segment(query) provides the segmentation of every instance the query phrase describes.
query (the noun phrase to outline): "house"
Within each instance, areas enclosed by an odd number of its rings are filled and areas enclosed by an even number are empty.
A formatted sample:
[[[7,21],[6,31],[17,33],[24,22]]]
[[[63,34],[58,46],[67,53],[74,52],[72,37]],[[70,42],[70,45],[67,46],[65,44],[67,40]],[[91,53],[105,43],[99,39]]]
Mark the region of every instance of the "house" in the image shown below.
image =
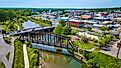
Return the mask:
[[[82,20],[82,22],[86,25],[92,25],[97,23],[99,23],[93,20]]]
[[[69,26],[76,27],[80,28],[78,27],[83,27],[84,25],[84,23],[80,20],[79,20],[72,19],[68,21],[67,24]]]
[[[99,17],[94,17],[94,20],[103,21],[108,21],[112,20],[108,17],[101,16]]]
[[[113,24],[113,21],[105,21],[101,23],[104,25]]]
[[[120,27],[120,24],[110,24],[106,26],[109,28],[116,28]]]
[[[94,18],[90,15],[81,15],[81,19],[88,19],[86,20],[91,19]]]
[[[99,28],[105,25],[97,24],[93,24],[92,26],[95,28]]]
[[[121,17],[117,17],[112,19],[115,21],[120,22],[121,22]]]
[[[67,21],[71,18],[67,17],[59,17],[58,20],[62,20]]]

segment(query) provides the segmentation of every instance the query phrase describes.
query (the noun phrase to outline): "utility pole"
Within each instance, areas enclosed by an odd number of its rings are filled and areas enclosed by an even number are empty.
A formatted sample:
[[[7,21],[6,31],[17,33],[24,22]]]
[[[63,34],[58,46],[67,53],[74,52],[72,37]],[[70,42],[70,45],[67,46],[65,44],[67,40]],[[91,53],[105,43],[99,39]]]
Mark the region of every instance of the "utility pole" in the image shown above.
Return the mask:
[[[117,42],[118,51],[117,54],[117,59],[118,57],[121,46],[121,39],[118,44]]]

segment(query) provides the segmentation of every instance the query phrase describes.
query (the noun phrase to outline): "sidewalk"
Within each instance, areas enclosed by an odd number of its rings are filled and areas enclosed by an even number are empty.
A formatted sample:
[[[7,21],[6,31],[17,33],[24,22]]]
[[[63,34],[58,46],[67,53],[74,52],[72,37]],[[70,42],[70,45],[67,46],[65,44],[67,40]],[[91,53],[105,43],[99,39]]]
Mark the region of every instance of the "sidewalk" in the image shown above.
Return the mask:
[[[23,44],[23,48],[24,56],[24,60],[25,68],[29,68],[29,63],[27,51],[26,46],[26,44]]]

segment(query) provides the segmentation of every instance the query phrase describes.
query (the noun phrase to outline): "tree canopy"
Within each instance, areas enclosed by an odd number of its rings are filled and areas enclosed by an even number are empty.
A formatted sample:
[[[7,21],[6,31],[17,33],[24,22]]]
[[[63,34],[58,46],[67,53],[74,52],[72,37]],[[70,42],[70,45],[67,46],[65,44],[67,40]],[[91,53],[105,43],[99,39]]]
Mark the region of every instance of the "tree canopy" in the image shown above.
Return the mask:
[[[54,34],[60,35],[64,35],[64,30],[61,24],[60,24],[56,27],[55,28],[53,32],[54,32]]]
[[[64,27],[65,25],[66,27],[66,22],[64,20],[60,20],[59,23],[60,24]]]

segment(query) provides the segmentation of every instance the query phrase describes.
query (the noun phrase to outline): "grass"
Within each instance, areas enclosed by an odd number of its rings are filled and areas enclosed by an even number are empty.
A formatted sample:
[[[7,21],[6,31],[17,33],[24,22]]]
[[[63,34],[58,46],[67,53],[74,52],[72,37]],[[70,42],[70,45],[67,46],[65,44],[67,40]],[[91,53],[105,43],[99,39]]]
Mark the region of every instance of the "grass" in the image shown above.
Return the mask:
[[[87,43],[82,42],[78,41],[75,41],[75,43],[79,48],[86,49],[90,49],[94,47],[95,45],[95,43],[90,41]]]
[[[0,68],[5,68],[4,64],[1,62],[1,59],[0,62]]]

